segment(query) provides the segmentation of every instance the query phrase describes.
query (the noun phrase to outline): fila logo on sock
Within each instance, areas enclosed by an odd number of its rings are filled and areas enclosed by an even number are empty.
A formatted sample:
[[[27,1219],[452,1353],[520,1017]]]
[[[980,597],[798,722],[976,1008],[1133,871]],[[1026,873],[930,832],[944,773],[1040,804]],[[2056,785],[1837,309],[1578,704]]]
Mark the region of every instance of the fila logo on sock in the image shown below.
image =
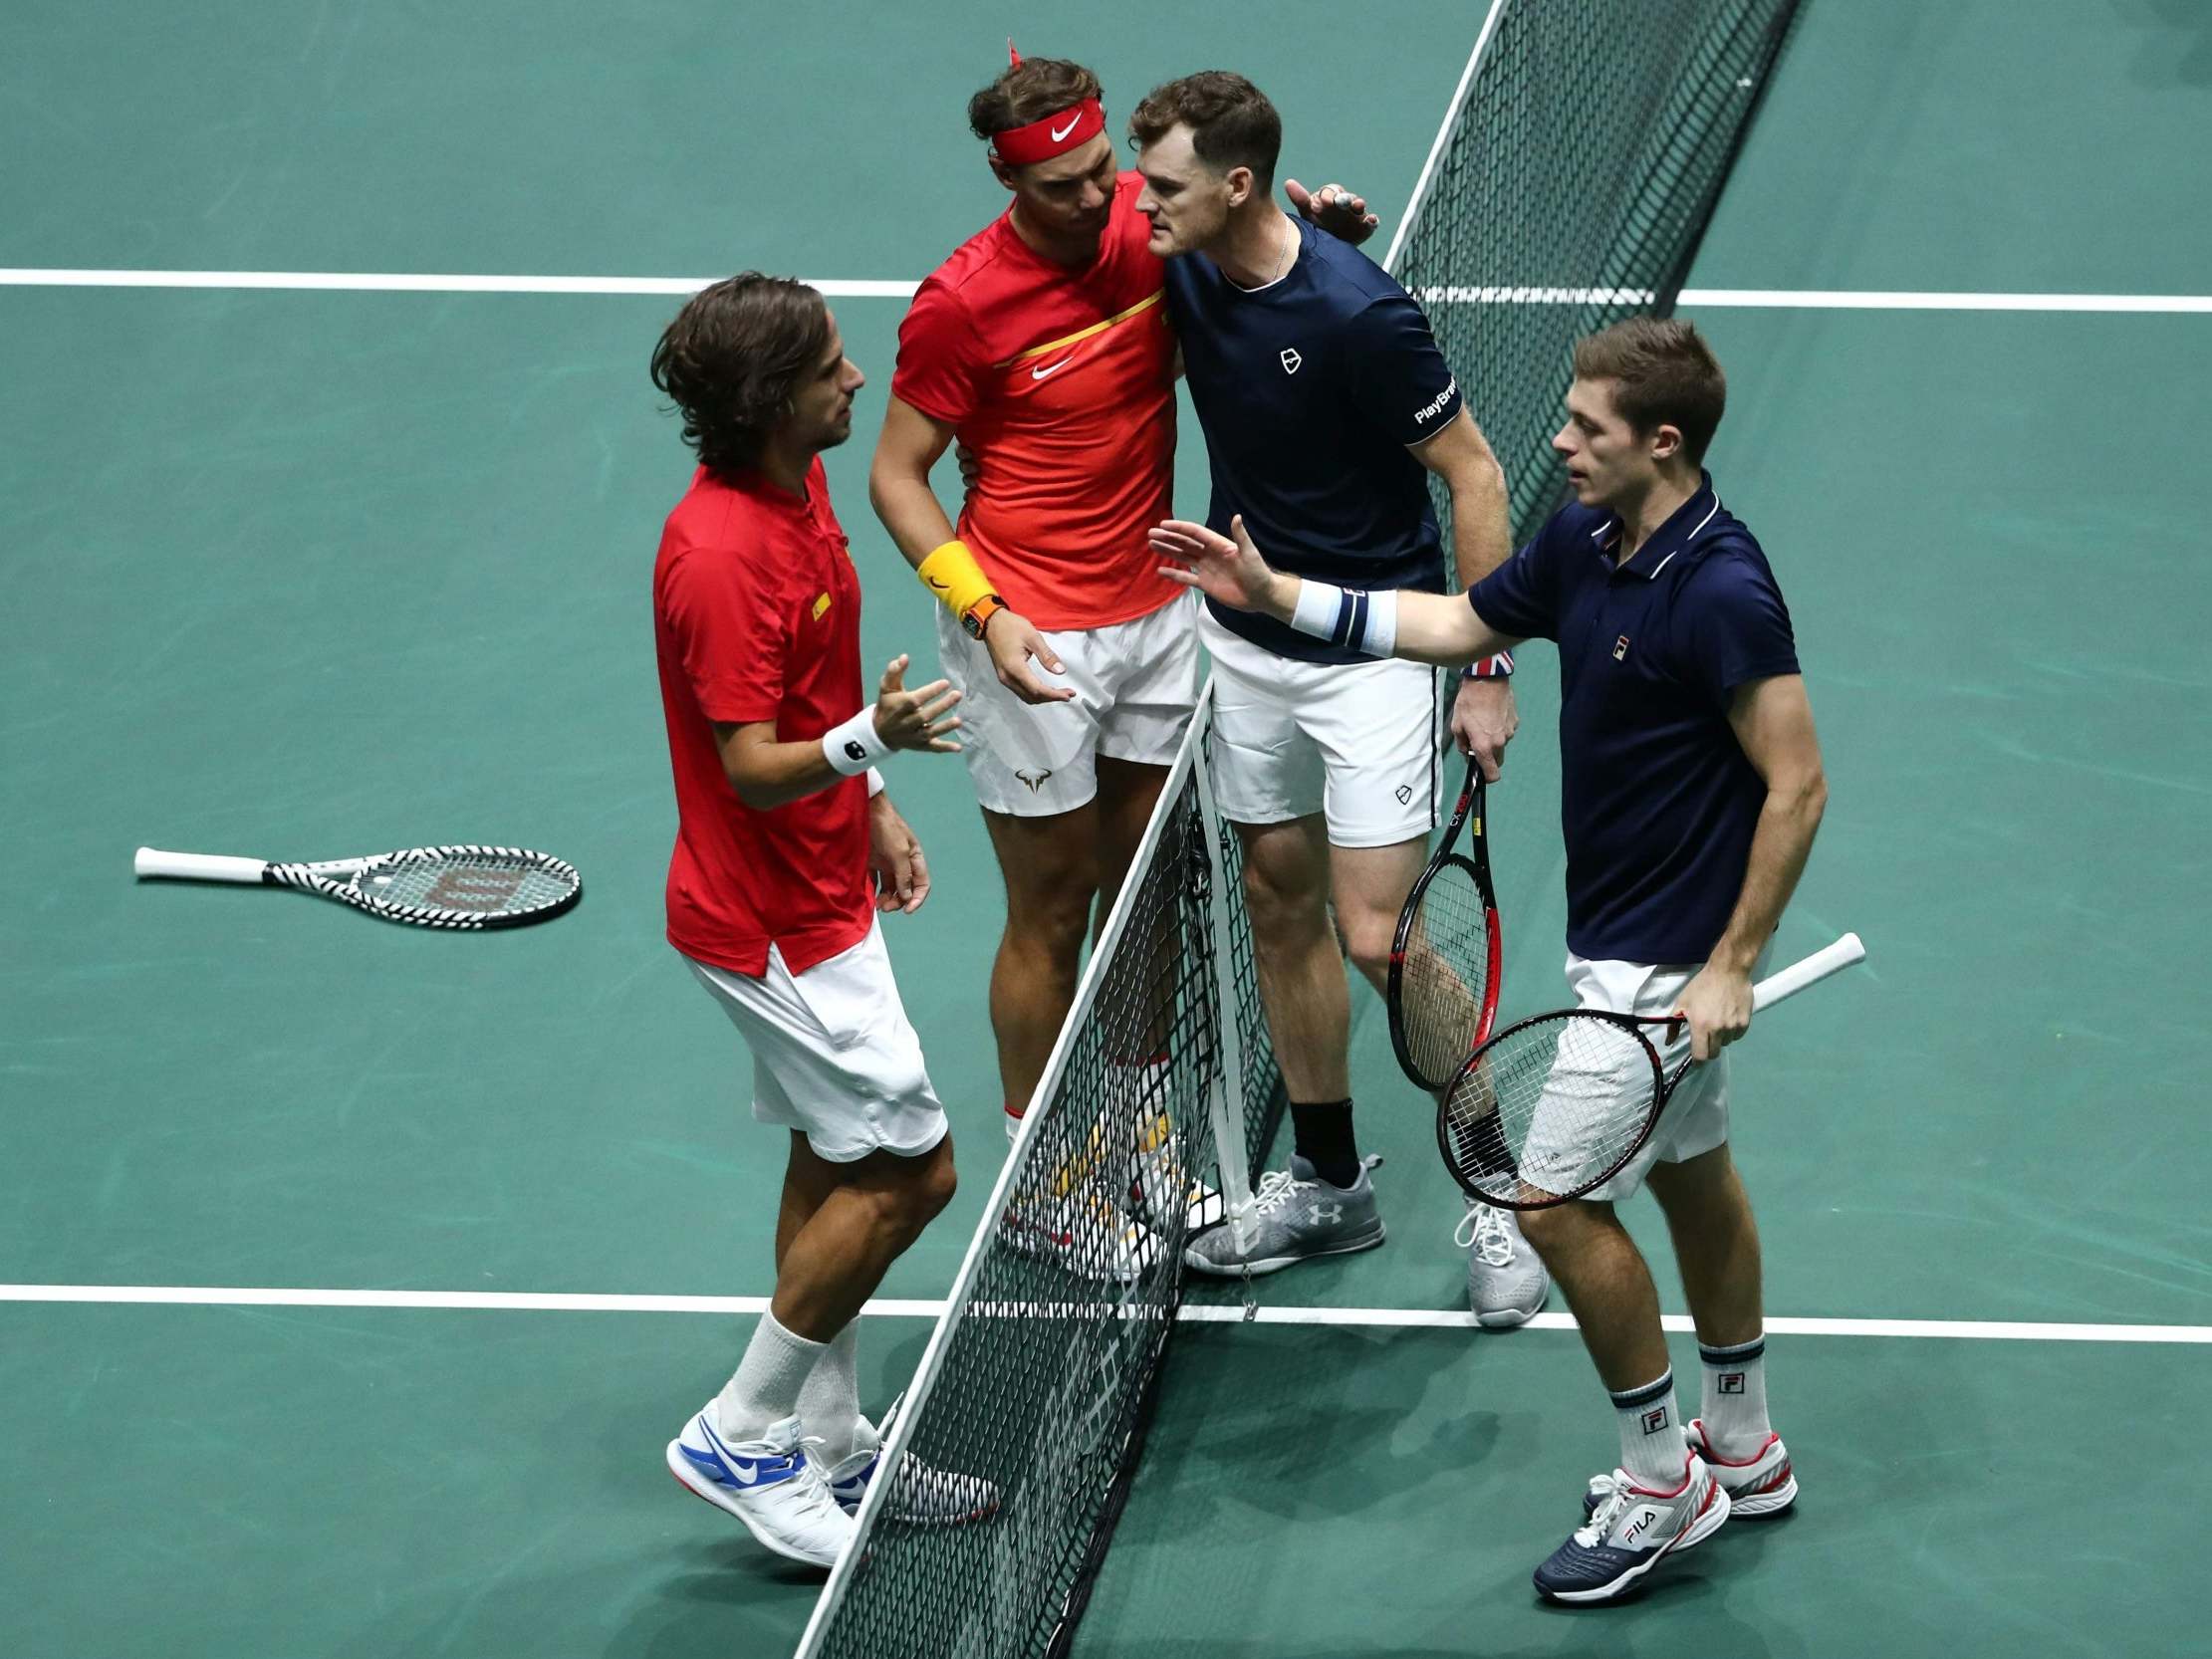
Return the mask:
[[[1663,1431],[1668,1425],[1668,1412],[1664,1405],[1643,1413],[1641,1420],[1643,1432],[1648,1435]]]
[[[1745,1392],[1745,1372],[1721,1373],[1717,1379],[1717,1391],[1722,1394],[1741,1394]]]

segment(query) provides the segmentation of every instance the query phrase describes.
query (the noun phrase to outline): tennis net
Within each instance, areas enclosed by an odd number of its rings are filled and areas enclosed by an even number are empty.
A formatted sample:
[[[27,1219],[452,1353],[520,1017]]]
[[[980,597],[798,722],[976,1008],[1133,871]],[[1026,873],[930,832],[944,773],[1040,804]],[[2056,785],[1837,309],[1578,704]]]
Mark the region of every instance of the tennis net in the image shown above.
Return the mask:
[[[1384,264],[1428,312],[1435,336],[1507,477],[1516,544],[1529,538],[1563,499],[1564,467],[1548,443],[1561,422],[1574,341],[1632,314],[1669,314],[1794,15],[1799,0],[1495,0]]]
[[[1241,1203],[1281,1115],[1283,1092],[1260,1014],[1248,926],[1236,901],[1237,843],[1213,811],[1205,755],[1211,727],[1209,690],[1176,759],[1129,875],[1082,978],[1077,999],[885,1449],[884,1470],[860,1515],[861,1541],[833,1574],[800,1651],[811,1659],[884,1659],[896,1655],[1012,1656],[1065,1652],[1130,1480],[1166,1341],[1181,1303],[1184,1240],[1223,1212],[1221,1198],[1191,1204],[1195,1187]],[[996,1514],[957,1527],[903,1521],[901,1492],[916,1466],[985,1478],[1000,1495]]]

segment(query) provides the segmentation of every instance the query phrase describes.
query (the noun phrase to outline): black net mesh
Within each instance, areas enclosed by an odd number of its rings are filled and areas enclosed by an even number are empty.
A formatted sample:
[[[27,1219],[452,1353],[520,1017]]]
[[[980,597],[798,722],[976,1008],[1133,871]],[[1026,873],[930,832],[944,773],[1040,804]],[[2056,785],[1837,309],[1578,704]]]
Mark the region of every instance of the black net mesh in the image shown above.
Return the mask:
[[[1196,788],[1188,777],[1162,805],[1157,845],[1130,879],[1127,919],[1097,970],[1095,996],[1075,1014],[1057,1079],[1012,1179],[1009,1208],[991,1217],[965,1314],[952,1326],[907,1451],[818,1652],[860,1659],[908,1654],[996,1656],[1047,1653],[1072,1630],[1129,1475],[1152,1380],[1181,1297],[1181,1249],[1198,1216],[1190,1198],[1218,1180],[1208,1092],[1227,1085],[1214,928],[1214,873]],[[901,1510],[924,1511],[932,1472],[978,1477],[997,1487],[996,1514],[958,1527],[900,1520]],[[1249,941],[1242,947],[1241,1018],[1257,1038],[1262,1078],[1247,1091],[1254,1135],[1279,1092],[1251,985]]]
[[[1435,336],[1507,476],[1516,544],[1530,537],[1560,502],[1565,475],[1548,442],[1560,424],[1574,341],[1631,314],[1669,312],[1796,6],[1787,0],[1506,0],[1391,271],[1429,315]]]

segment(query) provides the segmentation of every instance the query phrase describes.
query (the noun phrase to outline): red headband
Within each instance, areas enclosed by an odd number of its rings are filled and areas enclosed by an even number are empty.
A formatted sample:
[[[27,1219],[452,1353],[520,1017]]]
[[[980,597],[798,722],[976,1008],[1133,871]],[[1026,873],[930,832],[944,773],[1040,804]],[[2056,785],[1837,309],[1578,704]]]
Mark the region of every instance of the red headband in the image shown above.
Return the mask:
[[[1023,165],[1041,161],[1072,151],[1105,129],[1105,113],[1101,100],[1094,96],[1069,109],[1061,111],[1036,121],[997,133],[992,140],[995,154],[1008,164]]]

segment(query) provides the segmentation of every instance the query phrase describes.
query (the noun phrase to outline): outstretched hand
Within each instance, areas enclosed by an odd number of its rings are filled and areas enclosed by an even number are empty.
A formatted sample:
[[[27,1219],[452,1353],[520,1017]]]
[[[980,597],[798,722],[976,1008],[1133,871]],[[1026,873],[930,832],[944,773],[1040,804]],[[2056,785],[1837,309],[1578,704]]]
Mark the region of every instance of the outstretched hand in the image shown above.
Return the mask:
[[[1169,563],[1162,566],[1159,574],[1181,586],[1195,589],[1233,608],[1288,616],[1290,607],[1279,592],[1287,583],[1269,567],[1252,541],[1240,515],[1231,519],[1231,536],[1224,536],[1198,523],[1175,520],[1164,521],[1147,534],[1154,553]]]
[[[911,658],[903,653],[889,662],[881,679],[874,715],[876,734],[890,749],[958,754],[961,746],[949,740],[949,734],[959,728],[961,720],[950,712],[961,699],[961,693],[951,688],[949,680],[941,679],[910,691],[903,687],[903,676]]]
[[[1378,218],[1368,211],[1365,200],[1334,182],[1324,185],[1319,192],[1309,192],[1297,179],[1286,179],[1286,195],[1300,215],[1346,243],[1355,246],[1365,241],[1378,226]]]
[[[1040,679],[1030,663],[1053,675],[1064,675],[1066,667],[1042,632],[1024,616],[1004,607],[990,615],[984,629],[984,642],[999,682],[1025,703],[1036,705],[1073,700],[1078,695],[1072,686],[1050,686]]]

